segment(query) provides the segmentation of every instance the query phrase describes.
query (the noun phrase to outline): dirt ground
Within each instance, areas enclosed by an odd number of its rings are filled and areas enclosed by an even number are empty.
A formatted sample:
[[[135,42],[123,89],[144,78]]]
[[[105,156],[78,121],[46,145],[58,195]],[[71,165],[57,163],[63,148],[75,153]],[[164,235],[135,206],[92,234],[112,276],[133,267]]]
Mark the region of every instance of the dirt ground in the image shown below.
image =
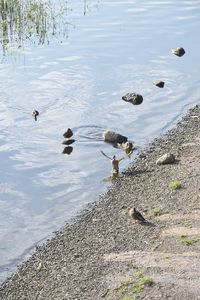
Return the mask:
[[[0,300],[30,300],[34,299],[55,300],[96,300],[103,299],[107,300],[162,299],[200,300],[200,155],[200,106],[191,109],[188,113],[176,127],[163,136],[154,140],[144,152],[122,175],[105,194],[92,204],[74,220],[68,224],[49,241],[38,249],[0,288]],[[149,222],[145,224],[134,223],[127,213],[128,207],[136,207],[145,217]],[[175,164],[161,165],[156,165],[156,160],[163,154],[169,152],[175,155],[176,160]],[[170,188],[170,182],[177,180],[182,184],[179,189]]]

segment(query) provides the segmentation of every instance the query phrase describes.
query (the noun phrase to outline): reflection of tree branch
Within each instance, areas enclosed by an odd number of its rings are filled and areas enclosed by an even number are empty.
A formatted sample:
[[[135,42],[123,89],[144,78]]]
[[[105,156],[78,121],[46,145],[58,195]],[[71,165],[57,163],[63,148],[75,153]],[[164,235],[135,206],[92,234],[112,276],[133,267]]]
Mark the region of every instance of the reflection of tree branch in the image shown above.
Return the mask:
[[[33,43],[37,42],[40,44],[49,43],[50,37],[58,39],[62,37],[68,38],[69,28],[76,28],[73,23],[69,21],[69,12],[74,12],[69,6],[70,0],[60,0],[56,3],[52,0],[0,0],[0,34],[1,38],[0,42],[2,45],[4,54],[9,44],[14,45],[20,45],[26,41],[33,42]],[[88,0],[83,0],[84,5],[83,10],[84,16],[91,9],[88,4]],[[71,0],[72,4],[73,0]]]

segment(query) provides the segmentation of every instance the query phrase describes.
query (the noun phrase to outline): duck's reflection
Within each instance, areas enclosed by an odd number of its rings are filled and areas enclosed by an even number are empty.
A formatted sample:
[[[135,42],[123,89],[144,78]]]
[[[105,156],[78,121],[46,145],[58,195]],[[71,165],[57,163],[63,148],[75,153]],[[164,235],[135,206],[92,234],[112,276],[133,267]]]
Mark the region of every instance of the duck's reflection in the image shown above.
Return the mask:
[[[70,155],[73,151],[73,147],[71,146],[67,146],[64,148],[62,153],[65,154]]]
[[[75,139],[68,139],[70,140],[65,140],[61,143],[64,145],[70,145],[75,142]]]

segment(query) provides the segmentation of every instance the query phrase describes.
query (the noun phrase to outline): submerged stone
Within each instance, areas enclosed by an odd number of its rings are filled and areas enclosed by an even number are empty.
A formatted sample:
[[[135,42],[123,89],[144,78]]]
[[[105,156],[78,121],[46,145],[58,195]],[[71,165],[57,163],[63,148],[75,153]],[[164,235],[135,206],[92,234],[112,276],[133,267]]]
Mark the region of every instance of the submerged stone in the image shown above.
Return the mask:
[[[185,54],[185,50],[181,47],[177,47],[177,48],[172,49],[172,53],[177,56],[181,57]]]
[[[174,155],[170,153],[167,153],[163,155],[156,161],[157,166],[158,165],[169,164],[173,164],[175,161],[175,157]]]
[[[128,93],[123,96],[122,97],[123,100],[127,102],[129,102],[135,105],[138,105],[142,103],[143,102],[143,98],[142,95],[138,94],[133,92],[134,93]]]

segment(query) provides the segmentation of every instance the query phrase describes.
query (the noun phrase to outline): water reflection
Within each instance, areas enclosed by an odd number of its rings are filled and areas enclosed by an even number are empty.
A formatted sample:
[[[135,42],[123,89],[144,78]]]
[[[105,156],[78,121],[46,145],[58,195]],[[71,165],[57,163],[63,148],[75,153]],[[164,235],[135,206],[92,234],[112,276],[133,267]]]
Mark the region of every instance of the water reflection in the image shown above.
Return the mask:
[[[72,153],[73,149],[73,147],[72,146],[68,146],[64,148],[62,153],[65,154],[70,155]]]
[[[20,49],[26,42],[37,44],[39,45],[48,44],[53,40],[57,40],[61,43],[68,38],[69,32],[75,25],[70,21],[69,16],[70,12],[73,11],[73,4],[71,5],[70,1],[61,0],[57,1],[53,0],[27,0],[0,0],[0,34],[1,38],[0,42],[2,46],[4,56],[7,50],[13,48]],[[85,15],[92,10],[91,5],[87,0],[83,0],[83,14]]]

